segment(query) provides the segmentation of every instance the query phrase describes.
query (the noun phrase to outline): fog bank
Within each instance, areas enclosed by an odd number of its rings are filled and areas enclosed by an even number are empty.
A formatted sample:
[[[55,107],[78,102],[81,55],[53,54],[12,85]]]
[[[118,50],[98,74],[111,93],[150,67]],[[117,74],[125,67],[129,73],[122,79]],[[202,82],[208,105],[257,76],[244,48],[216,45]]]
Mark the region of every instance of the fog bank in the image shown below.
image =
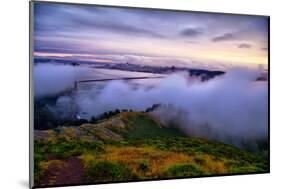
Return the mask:
[[[81,91],[72,92],[71,95],[65,95],[58,98],[55,106],[49,107],[61,117],[67,117],[77,111],[80,117],[89,119],[93,116],[97,116],[105,112],[112,111],[116,109],[131,109],[135,111],[143,111],[155,104],[162,104],[150,114],[162,123],[165,127],[176,126],[189,135],[209,138],[240,146],[245,142],[263,140],[267,141],[268,123],[268,85],[267,81],[256,81],[260,71],[247,70],[232,70],[223,75],[207,81],[203,82],[190,77],[187,73],[181,73],[170,75],[163,79],[153,87],[147,87],[147,85],[142,85],[134,86],[128,82],[120,81],[112,81],[107,83],[100,91],[95,88],[81,92]],[[35,78],[35,92],[36,96],[41,96],[59,93],[73,86],[75,80],[89,74],[89,68],[79,68],[72,66],[42,65],[37,65],[34,72]]]
[[[160,103],[161,107],[152,112],[152,115],[161,121],[164,126],[176,125],[188,134],[205,137],[235,144],[250,140],[266,139],[267,135],[268,117],[268,93],[267,82],[255,82],[259,73],[251,71],[233,70],[224,75],[205,82],[190,80],[187,74],[176,74],[163,79],[160,84],[151,89],[140,87],[136,89],[124,82],[120,81],[111,82],[97,95],[94,91],[87,94],[84,93],[76,96],[75,100],[79,107],[80,111],[95,116],[107,111],[118,109],[132,109],[135,111],[142,111],[156,103]]]
[[[39,64],[35,66],[34,67],[34,89],[35,97],[41,97],[58,94],[58,93],[63,92],[68,89],[72,89],[74,86],[75,79],[76,80],[88,74],[89,74],[89,69],[67,65],[47,64]]]

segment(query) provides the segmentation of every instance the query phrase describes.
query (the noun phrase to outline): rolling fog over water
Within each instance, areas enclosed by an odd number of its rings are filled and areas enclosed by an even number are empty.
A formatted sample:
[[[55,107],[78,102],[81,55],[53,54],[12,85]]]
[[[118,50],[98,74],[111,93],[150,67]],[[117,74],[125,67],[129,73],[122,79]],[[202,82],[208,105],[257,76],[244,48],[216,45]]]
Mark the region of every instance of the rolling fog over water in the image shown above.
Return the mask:
[[[34,69],[35,93],[35,99],[43,99],[51,95],[59,95],[56,99],[56,103],[51,105],[45,105],[58,116],[66,118],[76,113],[79,117],[89,119],[93,116],[97,116],[105,112],[112,111],[116,109],[131,109],[134,111],[143,111],[155,104],[162,104],[150,114],[160,121],[164,126],[168,127],[172,125],[177,127],[188,135],[205,137],[241,146],[243,142],[267,140],[268,114],[268,85],[267,81],[255,81],[260,74],[260,70],[229,70],[225,74],[203,82],[200,80],[189,76],[188,72],[182,72],[164,75],[165,74],[156,74],[105,69],[97,69],[87,66],[77,66],[50,64],[37,64]],[[161,79],[152,79],[125,81],[118,80],[114,81],[80,84],[77,90],[73,89],[75,81],[83,79],[90,79],[153,76],[166,76]],[[63,91],[71,91],[64,94]]]

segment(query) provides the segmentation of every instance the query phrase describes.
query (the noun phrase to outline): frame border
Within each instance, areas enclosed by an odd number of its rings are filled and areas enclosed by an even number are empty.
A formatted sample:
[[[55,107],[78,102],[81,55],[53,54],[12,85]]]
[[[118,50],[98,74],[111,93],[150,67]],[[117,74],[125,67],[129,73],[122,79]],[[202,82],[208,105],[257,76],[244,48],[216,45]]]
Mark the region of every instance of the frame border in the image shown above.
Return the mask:
[[[168,9],[160,8],[138,7],[130,6],[108,5],[98,4],[82,3],[62,2],[50,1],[34,0],[30,0],[29,3],[29,188],[51,188],[56,187],[79,186],[91,185],[108,184],[125,183],[140,182],[155,181],[176,180],[181,179],[204,178],[221,177],[230,176],[253,175],[265,174],[269,174],[271,169],[270,156],[271,152],[270,151],[270,15],[249,14],[237,13],[214,12],[202,11],[190,10]],[[154,10],[170,12],[181,12],[186,13],[191,12],[196,13],[219,14],[238,16],[264,17],[267,17],[268,21],[268,40],[267,42],[268,64],[267,68],[268,72],[268,142],[268,170],[263,172],[246,173],[232,174],[218,174],[203,176],[184,177],[156,179],[132,180],[124,181],[102,182],[95,182],[66,184],[38,186],[34,185],[34,119],[34,87],[33,83],[34,51],[34,3],[56,4],[69,5],[84,6],[88,6],[110,8],[116,8],[137,9]]]
[[[34,5],[33,1],[30,1],[29,4],[29,188],[33,188],[34,186],[34,92],[33,75],[34,60],[33,56],[34,52]]]

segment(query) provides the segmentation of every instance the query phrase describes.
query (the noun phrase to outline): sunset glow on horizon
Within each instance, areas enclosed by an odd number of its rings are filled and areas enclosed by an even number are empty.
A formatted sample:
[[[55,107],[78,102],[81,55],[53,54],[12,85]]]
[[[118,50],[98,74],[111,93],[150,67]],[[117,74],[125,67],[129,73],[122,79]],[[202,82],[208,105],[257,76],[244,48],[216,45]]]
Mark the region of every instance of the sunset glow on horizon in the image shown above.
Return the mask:
[[[268,17],[222,14],[206,13],[182,11],[167,11],[161,10],[92,6],[65,4],[43,3],[35,3],[34,48],[34,53],[35,57],[65,58],[79,61],[84,60],[105,63],[114,63],[127,62],[146,65],[171,66],[180,66],[204,68],[208,67],[212,68],[223,69],[223,67],[248,66],[255,66],[262,65],[267,67],[268,63]]]

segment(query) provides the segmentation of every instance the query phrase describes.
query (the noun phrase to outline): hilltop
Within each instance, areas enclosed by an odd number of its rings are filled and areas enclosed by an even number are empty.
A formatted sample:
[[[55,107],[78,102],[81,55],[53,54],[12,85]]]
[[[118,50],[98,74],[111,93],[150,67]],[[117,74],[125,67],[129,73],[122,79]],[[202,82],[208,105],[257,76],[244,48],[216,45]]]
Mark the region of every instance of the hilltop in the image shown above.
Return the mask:
[[[64,184],[93,183],[140,180],[204,176],[218,174],[220,175],[242,173],[251,173],[268,172],[268,163],[266,159],[256,154],[241,150],[233,146],[222,143],[201,138],[188,137],[178,130],[164,127],[147,113],[137,112],[122,112],[109,118],[101,120],[94,124],[85,123],[79,126],[60,126],[54,129],[46,130],[35,130],[35,184],[38,186],[44,186]]]
[[[111,142],[117,142],[122,140],[131,139],[162,138],[184,136],[179,130],[164,127],[147,113],[135,112],[122,112],[110,118],[101,120],[97,123],[94,124],[86,123],[79,126],[60,126],[54,129],[46,130],[35,130],[35,140],[43,139],[46,140],[51,140],[61,138],[68,140],[96,141]]]

